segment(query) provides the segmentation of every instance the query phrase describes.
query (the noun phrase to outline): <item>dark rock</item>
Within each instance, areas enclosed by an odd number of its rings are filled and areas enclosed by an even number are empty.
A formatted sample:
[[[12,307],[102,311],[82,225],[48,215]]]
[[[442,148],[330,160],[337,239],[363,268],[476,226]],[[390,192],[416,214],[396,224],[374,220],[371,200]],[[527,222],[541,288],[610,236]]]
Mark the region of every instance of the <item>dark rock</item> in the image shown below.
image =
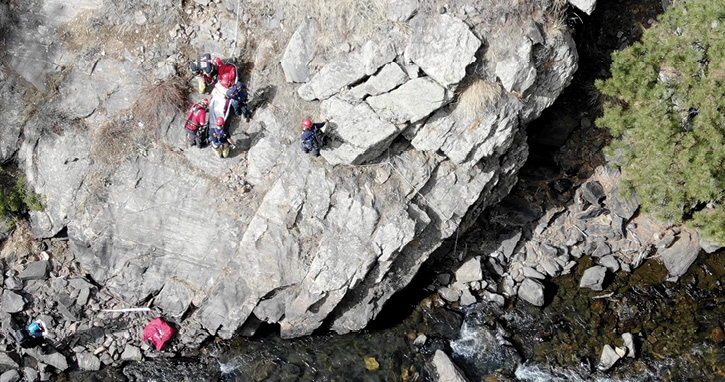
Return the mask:
[[[75,313],[73,311],[73,307],[74,301],[67,293],[61,293],[56,296],[57,308],[58,310],[67,320],[76,321],[78,320]]]
[[[595,206],[599,206],[601,201],[606,197],[606,195],[602,186],[598,181],[592,181],[584,184],[581,188],[581,196],[589,203]]]
[[[43,261],[38,261],[28,264],[25,269],[20,273],[20,278],[24,280],[42,280],[47,279],[50,268],[50,263],[46,260],[41,260]]]
[[[636,193],[630,196],[623,195],[623,194],[619,188],[619,185],[615,185],[611,192],[611,197],[609,202],[614,213],[616,215],[627,221],[633,216],[639,207],[641,202]]]
[[[595,206],[592,206],[585,211],[580,213],[576,215],[576,218],[580,220],[586,220],[594,218],[599,216],[605,213],[607,210],[603,208]]]
[[[24,308],[25,302],[23,296],[12,291],[5,289],[2,294],[1,309],[2,312],[13,313],[21,312]]]
[[[562,179],[557,179],[553,181],[549,184],[549,187],[554,191],[559,194],[562,194],[569,190],[573,184],[572,183],[571,181],[565,178],[560,178]]]
[[[69,366],[66,357],[62,354],[54,349],[50,349],[47,353],[42,353],[40,349],[38,347],[34,348],[28,349],[27,348],[26,353],[34,358],[38,361],[51,366],[60,371],[66,370]]]
[[[22,290],[23,288],[23,284],[21,280],[18,276],[10,276],[6,278],[4,282],[6,291],[7,290],[11,290],[15,291]]]
[[[669,248],[659,251],[666,267],[671,275],[677,277],[684,275],[695,260],[700,252],[701,248],[699,244],[699,238],[696,232],[682,231],[679,236],[678,240]]]

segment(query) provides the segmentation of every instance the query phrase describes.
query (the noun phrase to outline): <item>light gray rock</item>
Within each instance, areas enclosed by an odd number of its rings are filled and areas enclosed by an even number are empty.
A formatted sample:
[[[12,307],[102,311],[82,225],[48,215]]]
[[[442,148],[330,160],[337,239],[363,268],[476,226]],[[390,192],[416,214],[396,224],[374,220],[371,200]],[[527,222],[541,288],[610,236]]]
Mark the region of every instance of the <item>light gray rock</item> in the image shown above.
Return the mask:
[[[316,51],[316,28],[313,18],[306,18],[293,34],[288,43],[281,61],[282,68],[287,82],[307,82],[310,78],[309,62],[313,59]]]
[[[386,16],[388,20],[395,21],[405,21],[409,20],[418,9],[418,0],[388,0]]]
[[[484,291],[482,296],[485,301],[489,301],[494,303],[495,304],[500,307],[503,307],[505,304],[505,299],[502,295],[494,293],[488,291]]]
[[[510,259],[517,245],[520,240],[522,235],[522,231],[517,231],[509,235],[500,239],[502,239],[497,252],[502,254],[505,259]]]
[[[522,93],[528,90],[535,82],[537,73],[533,62],[532,47],[531,39],[525,38],[517,42],[517,47],[514,52],[504,59],[496,63],[495,74],[500,80],[505,89],[510,92]]]
[[[24,270],[20,273],[19,277],[23,280],[34,280],[47,279],[50,269],[50,265],[49,261],[45,260],[33,262],[27,265]]]
[[[89,352],[76,353],[76,358],[78,365],[79,370],[95,371],[100,370],[101,362],[99,358]]]
[[[0,382],[16,382],[20,380],[20,375],[17,370],[13,369],[3,372],[0,376]]]
[[[427,340],[427,336],[424,334],[419,334],[421,335],[417,336],[413,342],[414,345],[419,347],[424,345],[425,344]]]
[[[603,284],[605,276],[606,276],[607,268],[603,266],[593,266],[585,270],[580,281],[579,288],[587,288],[591,289],[595,291],[599,291],[603,290]]]
[[[378,115],[390,122],[396,124],[407,122],[415,122],[425,117],[445,104],[449,102],[449,97],[445,89],[430,79],[421,77],[421,78],[412,79],[391,92],[384,94],[367,98],[367,102]]]
[[[372,75],[376,73],[380,67],[389,63],[394,60],[397,55],[394,47],[391,41],[385,40],[378,44],[372,41],[368,41],[362,48],[363,61],[365,66],[365,71],[367,75]]]
[[[549,258],[545,258],[541,260],[540,264],[543,269],[550,277],[554,277],[558,276],[562,269],[562,266],[555,259]]]
[[[39,375],[38,371],[31,367],[26,367],[24,368],[23,369],[23,374],[26,382],[35,382],[39,379]]]
[[[141,361],[143,358],[141,351],[139,348],[130,344],[127,344],[124,349],[121,355],[121,360],[128,361]]]
[[[441,297],[447,301],[451,302],[455,302],[459,300],[461,293],[461,291],[459,290],[447,287],[442,287],[438,289],[438,293],[442,296]]]
[[[466,74],[466,67],[477,59],[475,55],[482,42],[475,36],[464,22],[448,14],[438,15],[419,14],[409,21],[412,31],[409,44],[406,50],[406,56],[432,78],[442,86],[453,90]]]
[[[480,257],[476,256],[469,259],[464,262],[455,272],[456,282],[461,283],[468,283],[483,280],[483,275],[481,266]]]
[[[617,353],[610,345],[604,345],[600,359],[599,363],[596,368],[601,371],[606,371],[610,369],[622,356]]]
[[[543,306],[545,301],[544,298],[544,286],[539,282],[530,278],[526,278],[519,287],[518,292],[518,296],[525,301],[533,305],[538,306]]]
[[[334,135],[337,142],[330,144],[321,151],[322,156],[331,164],[359,164],[377,157],[387,149],[392,141],[400,132],[393,124],[380,119],[377,115],[367,104],[363,103],[356,106],[335,97],[322,102],[321,110],[330,120],[330,135]]]
[[[468,380],[463,373],[452,361],[446,353],[441,350],[436,350],[432,363],[437,373],[437,382],[468,382]]]
[[[522,268],[523,274],[524,277],[542,280],[546,279],[545,275],[532,268],[527,266]]]
[[[607,268],[610,272],[614,273],[618,271],[620,267],[618,260],[612,255],[608,255],[599,259],[599,264]]]
[[[586,13],[587,15],[591,15],[591,14],[594,10],[596,6],[596,0],[568,0],[569,3]]]
[[[12,313],[16,313],[22,311],[25,305],[25,301],[23,296],[10,290],[5,289],[2,294],[2,300],[0,303],[2,312]]]
[[[635,350],[635,346],[633,337],[631,333],[625,333],[621,335],[624,342],[624,345],[627,349],[627,357],[630,358],[634,358],[636,357]]]
[[[8,366],[12,368],[16,368],[19,366],[17,362],[9,356],[7,352],[0,352],[0,365],[4,366]]]
[[[316,74],[312,78],[309,82],[299,87],[298,92],[299,96],[304,100],[311,101],[316,99],[323,100],[327,99],[341,91],[345,87],[366,77],[365,66],[362,55],[353,53],[337,61],[327,64]]]
[[[398,64],[394,63],[389,63],[383,67],[380,71],[365,82],[351,89],[351,93],[355,98],[362,99],[370,95],[374,96],[382,94],[392,90],[406,81],[408,78],[407,74],[402,70]]]
[[[173,280],[168,280],[154,300],[155,305],[163,309],[164,314],[174,317],[180,317],[184,315],[191,304],[192,300],[192,293],[183,283]]]
[[[208,6],[210,2],[210,0],[194,0],[195,3],[200,5],[203,6]]]
[[[698,234],[684,229],[680,233],[676,242],[668,248],[658,251],[670,275],[677,277],[684,275],[695,260],[701,251]]]
[[[713,239],[705,237],[704,237],[700,235],[700,245],[701,247],[706,253],[711,254],[719,250],[720,249],[724,246]]]
[[[470,288],[464,288],[460,297],[460,305],[462,306],[466,306],[474,304],[478,301],[476,299],[473,295],[469,289]]]

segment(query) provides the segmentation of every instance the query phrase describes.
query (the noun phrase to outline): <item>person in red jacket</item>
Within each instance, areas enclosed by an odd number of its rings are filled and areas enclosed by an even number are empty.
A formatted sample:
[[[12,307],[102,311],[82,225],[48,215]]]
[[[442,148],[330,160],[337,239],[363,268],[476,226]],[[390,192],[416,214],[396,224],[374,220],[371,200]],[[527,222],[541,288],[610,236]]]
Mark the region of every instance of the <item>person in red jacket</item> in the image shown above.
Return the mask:
[[[189,147],[196,145],[198,148],[202,148],[203,135],[207,127],[207,117],[208,99],[204,98],[200,103],[192,105],[188,114],[185,126],[187,134],[188,142]]]

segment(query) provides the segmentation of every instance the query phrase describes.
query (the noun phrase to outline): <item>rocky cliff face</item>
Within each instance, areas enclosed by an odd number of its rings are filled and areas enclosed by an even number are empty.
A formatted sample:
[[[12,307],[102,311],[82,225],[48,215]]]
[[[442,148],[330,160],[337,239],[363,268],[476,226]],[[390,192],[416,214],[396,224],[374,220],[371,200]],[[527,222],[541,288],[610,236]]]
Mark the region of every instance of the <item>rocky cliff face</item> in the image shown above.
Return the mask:
[[[31,15],[36,24],[19,26],[8,35],[3,78],[3,118],[11,127],[0,132],[0,152],[5,161],[16,154],[32,187],[47,199],[47,210],[31,214],[33,233],[46,238],[67,230],[77,263],[97,281],[131,304],[151,302],[167,316],[199,323],[210,333],[227,338],[252,317],[280,325],[283,337],[308,335],[326,320],[337,333],[361,329],[378,314],[391,295],[406,285],[442,240],[465,228],[467,219],[506,196],[527,156],[524,127],[554,101],[575,72],[577,57],[573,42],[545,0],[537,6],[495,1],[460,2],[450,9],[434,4],[391,0],[386,8],[387,22],[361,44],[341,37],[335,47],[322,44],[323,28],[315,18],[292,18],[293,5],[275,1],[273,15],[255,13],[262,3],[242,7],[237,25],[234,1],[191,3],[183,9],[177,1],[137,2],[132,10],[94,0],[61,5],[49,0],[12,7],[11,14]],[[139,121],[139,97],[150,80],[165,80],[185,71],[188,56],[205,49],[221,57],[236,56],[257,106],[252,122],[231,119],[231,133],[241,143],[229,159],[217,159],[209,149],[184,148],[183,113],[158,116],[155,125]],[[309,116],[330,119],[329,142],[318,159],[299,150],[299,120]],[[44,65],[24,65],[30,60],[43,60]],[[168,14],[180,16],[169,23]]]

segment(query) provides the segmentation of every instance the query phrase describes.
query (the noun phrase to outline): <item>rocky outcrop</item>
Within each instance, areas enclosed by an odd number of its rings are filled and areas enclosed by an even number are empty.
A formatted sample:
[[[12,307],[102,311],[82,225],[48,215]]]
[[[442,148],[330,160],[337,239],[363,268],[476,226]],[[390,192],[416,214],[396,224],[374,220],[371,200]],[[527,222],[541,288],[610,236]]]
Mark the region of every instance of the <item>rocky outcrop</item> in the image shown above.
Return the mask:
[[[436,350],[435,354],[432,361],[438,376],[437,382],[468,382],[468,380],[463,373],[451,360],[446,353],[441,350]]]
[[[252,103],[259,105],[250,124],[230,117],[230,129],[240,146],[224,161],[201,149],[179,147],[184,137],[182,115],[163,115],[154,123],[139,123],[136,106],[145,73],[156,71],[160,79],[174,75],[173,64],[183,66],[174,45],[145,47],[150,53],[136,61],[132,53],[63,52],[72,57],[48,105],[60,103],[63,118],[51,125],[41,112],[24,121],[23,141],[19,156],[30,185],[47,199],[47,209],[32,214],[33,233],[42,238],[67,233],[75,259],[93,280],[132,305],[149,303],[169,317],[185,318],[180,326],[192,328],[183,341],[197,342],[199,329],[227,338],[246,322],[266,321],[279,324],[284,338],[309,334],[326,322],[339,333],[363,329],[396,291],[404,287],[443,240],[466,227],[481,210],[501,200],[510,190],[528,154],[523,124],[539,115],[569,82],[576,67],[576,51],[567,34],[547,34],[541,12],[513,21],[495,16],[511,11],[509,3],[485,2],[463,12],[436,13],[423,8],[410,20],[410,35],[399,39],[400,31],[384,31],[360,46],[317,54],[311,21],[306,21],[291,39],[281,67],[256,62]],[[464,304],[474,303],[476,293],[499,305],[504,301],[495,284],[483,279],[481,265],[490,263],[477,259],[457,272],[452,295]],[[547,261],[526,273],[527,286],[519,295],[536,303],[543,302],[543,289],[533,278],[570,269],[568,256],[553,247],[530,255]],[[321,159],[305,155],[299,148],[299,119],[317,114],[329,121]],[[168,35],[195,45],[226,42],[204,23],[200,29],[175,26]],[[278,36],[258,36],[257,51],[248,55],[262,58]],[[523,41],[529,54],[509,52],[502,47]],[[513,256],[518,239],[501,246],[500,256]],[[413,12],[401,9],[389,16],[397,20],[409,19]],[[69,317],[76,314],[69,299],[61,299]],[[136,351],[127,348],[118,355],[135,360]],[[95,359],[83,355],[84,366],[95,368]],[[415,9],[418,2],[391,2]],[[221,24],[231,16],[220,8]],[[516,26],[502,34],[503,23]],[[188,3],[192,16],[201,9]],[[275,31],[274,19],[264,25]],[[299,87],[286,81],[307,81]]]

